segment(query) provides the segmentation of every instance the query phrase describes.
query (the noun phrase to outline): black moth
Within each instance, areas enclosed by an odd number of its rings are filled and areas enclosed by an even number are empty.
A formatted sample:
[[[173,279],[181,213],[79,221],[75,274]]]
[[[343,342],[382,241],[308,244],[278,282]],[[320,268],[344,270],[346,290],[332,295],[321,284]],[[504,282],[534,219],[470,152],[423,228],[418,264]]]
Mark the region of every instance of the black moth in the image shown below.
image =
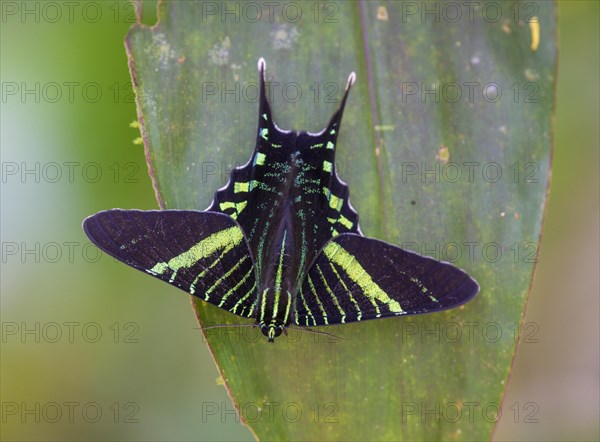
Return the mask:
[[[350,206],[348,186],[337,177],[334,159],[343,110],[356,74],[350,74],[342,101],[326,128],[317,134],[282,130],[274,123],[265,91],[265,61],[261,58],[258,63],[260,78],[260,99],[258,131],[254,153],[246,165],[233,171],[226,186],[217,191],[209,208],[204,211],[160,210],[147,211],[114,209],[100,212],[85,219],[83,225],[86,234],[100,249],[128,265],[148,273],[201,299],[242,317],[253,318],[271,343],[289,325],[314,326],[346,323],[402,315],[415,315],[454,308],[470,300],[479,290],[478,282],[453,265],[413,253],[381,241],[364,237],[359,229],[357,212]]]

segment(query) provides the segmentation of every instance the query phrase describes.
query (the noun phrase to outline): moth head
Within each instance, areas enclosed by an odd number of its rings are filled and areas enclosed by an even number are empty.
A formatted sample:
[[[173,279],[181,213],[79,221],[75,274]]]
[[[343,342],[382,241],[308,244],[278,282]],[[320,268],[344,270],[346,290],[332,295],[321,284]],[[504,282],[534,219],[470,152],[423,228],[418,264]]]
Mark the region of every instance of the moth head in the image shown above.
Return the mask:
[[[268,339],[268,342],[274,342],[274,339],[282,334],[283,328],[283,326],[274,324],[270,323],[272,324],[264,324],[260,325],[261,331]]]

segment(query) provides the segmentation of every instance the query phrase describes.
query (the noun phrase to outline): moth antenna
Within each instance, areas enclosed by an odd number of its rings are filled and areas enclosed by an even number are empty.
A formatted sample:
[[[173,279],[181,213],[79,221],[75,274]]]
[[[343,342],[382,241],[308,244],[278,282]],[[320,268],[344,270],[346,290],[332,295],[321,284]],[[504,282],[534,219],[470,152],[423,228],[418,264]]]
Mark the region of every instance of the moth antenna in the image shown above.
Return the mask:
[[[246,327],[250,326],[251,327],[258,326],[258,324],[215,324],[217,325],[213,325],[204,327],[194,327],[194,329],[198,329],[205,330],[216,328],[240,327]]]
[[[317,331],[307,327],[296,327],[291,325],[287,327],[290,328],[304,332],[306,332],[316,334],[324,335],[328,336],[337,340],[346,340],[346,338],[344,338],[334,335],[330,333],[321,331]]]

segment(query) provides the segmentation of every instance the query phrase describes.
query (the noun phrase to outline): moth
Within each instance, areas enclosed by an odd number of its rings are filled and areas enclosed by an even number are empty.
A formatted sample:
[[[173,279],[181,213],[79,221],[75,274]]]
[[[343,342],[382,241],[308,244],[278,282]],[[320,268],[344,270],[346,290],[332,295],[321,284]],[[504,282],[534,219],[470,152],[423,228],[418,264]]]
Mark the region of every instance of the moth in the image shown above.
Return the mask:
[[[364,237],[359,227],[357,213],[350,204],[348,187],[336,174],[335,153],[342,117],[349,92],[356,79],[354,72],[350,74],[342,100],[325,129],[318,133],[282,130],[275,124],[265,89],[265,62],[262,57],[258,62],[260,88],[258,128],[255,149],[248,163],[232,171],[228,183],[215,193],[213,201],[206,211],[176,210],[106,210],[86,218],[83,223],[84,232],[100,249],[128,265],[169,283],[209,303],[242,317],[252,318],[271,343],[290,325],[311,327],[355,322],[394,316],[424,314],[461,306],[475,296],[479,289],[478,283],[466,273],[450,264],[417,254],[379,240]]]

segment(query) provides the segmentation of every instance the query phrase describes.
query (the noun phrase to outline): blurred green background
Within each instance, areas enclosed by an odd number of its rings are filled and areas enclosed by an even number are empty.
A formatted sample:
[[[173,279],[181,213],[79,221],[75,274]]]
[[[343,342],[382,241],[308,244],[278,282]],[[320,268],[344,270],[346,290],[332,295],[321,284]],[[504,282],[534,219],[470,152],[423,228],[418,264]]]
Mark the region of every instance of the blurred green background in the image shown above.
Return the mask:
[[[2,251],[1,295],[1,440],[253,440],[249,431],[239,424],[225,389],[217,384],[218,374],[197,326],[187,297],[106,257],[90,246],[80,227],[82,218],[104,208],[157,208],[140,145],[132,144],[140,133],[128,125],[137,118],[122,39],[135,18],[128,2],[3,2],[1,24],[1,229]],[[495,430],[495,440],[591,440],[599,438],[599,255],[599,126],[599,2],[559,2],[560,56],[553,178],[541,253],[526,320],[536,328],[536,341],[520,345],[505,401],[505,408],[518,403],[522,416],[507,411]],[[525,404],[535,403],[537,422],[524,422]],[[144,24],[155,22],[155,6],[151,2],[144,6]],[[207,416],[206,410],[216,406],[218,414]]]

